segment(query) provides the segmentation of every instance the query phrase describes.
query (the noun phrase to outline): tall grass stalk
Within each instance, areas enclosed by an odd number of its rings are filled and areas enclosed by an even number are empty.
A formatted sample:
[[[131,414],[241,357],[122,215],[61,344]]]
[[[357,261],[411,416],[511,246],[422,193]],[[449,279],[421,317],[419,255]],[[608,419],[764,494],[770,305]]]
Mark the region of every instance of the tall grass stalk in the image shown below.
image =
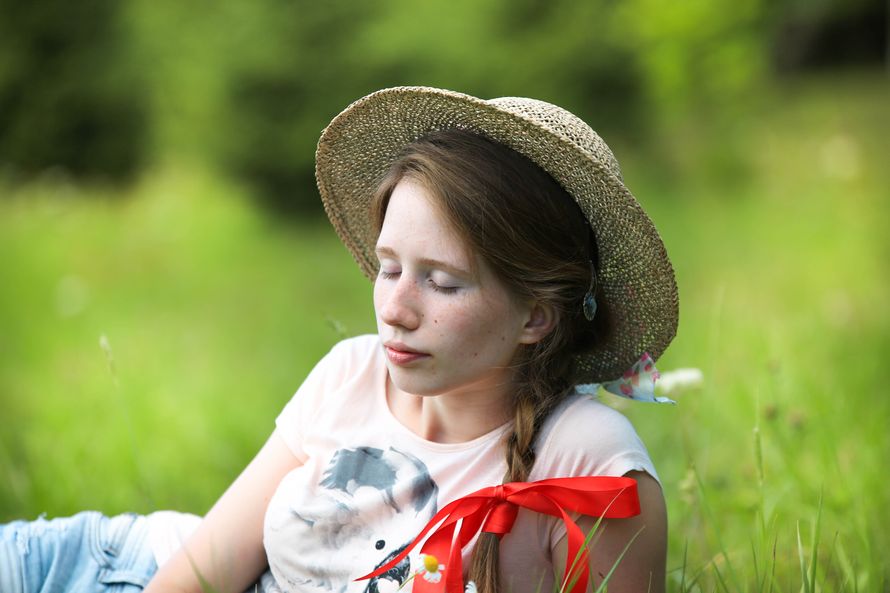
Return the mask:
[[[646,527],[641,527],[628,542],[623,549],[597,589],[596,589],[595,593],[605,593],[607,590],[608,583],[620,563],[633,543]],[[649,589],[651,589],[651,573],[650,575]]]
[[[580,575],[576,568],[580,562],[585,562],[585,552],[589,551],[594,538],[598,533],[604,517],[600,516],[586,535],[581,547],[569,566],[568,575],[561,575],[557,572],[554,573],[554,593],[564,593],[572,589],[575,585]],[[644,526],[633,535],[625,546],[594,593],[602,593],[606,591],[609,580],[633,543],[646,527]],[[603,514],[607,513],[612,504],[617,500],[617,495],[607,506]]]
[[[670,410],[626,409],[658,467],[670,515],[670,593],[796,593],[803,591],[866,593],[887,590],[890,508],[883,461],[890,442],[883,420],[890,409],[878,390],[886,383],[890,325],[886,256],[890,240],[890,168],[885,165],[890,128],[890,80],[863,75],[786,80],[734,114],[732,129],[712,133],[706,114],[681,123],[669,146],[678,157],[675,184],[642,177],[646,162],[626,165],[676,264],[682,311],[679,332],[664,356],[667,365],[695,365],[708,375],[701,391]],[[34,181],[17,186],[0,180],[0,453],[0,514],[4,520],[92,508],[147,512],[160,507],[189,511],[207,509],[256,451],[276,415],[337,335],[375,331],[368,304],[368,284],[325,221],[282,224],[255,208],[244,193],[217,176],[169,165],[150,172],[129,190]],[[744,150],[743,177],[728,179],[709,171],[708,164],[721,160],[728,131]],[[60,279],[79,277],[90,297],[74,308],[58,308]],[[775,380],[758,395],[752,450],[750,386],[765,373]],[[106,350],[107,368],[94,349],[100,327],[115,339],[117,362]],[[816,479],[827,481],[817,530],[806,532],[814,517]],[[117,478],[90,489],[90,470],[97,467]],[[829,176],[840,155],[852,168]],[[689,462],[691,496],[681,490]],[[121,364],[123,348],[140,365]],[[707,510],[700,506],[698,491],[706,493]],[[326,310],[344,326],[323,319]],[[150,433],[153,445],[136,447]]]
[[[759,542],[752,541],[752,561],[756,591],[761,592],[772,593],[775,581],[776,556],[778,539],[775,529],[776,515],[767,515],[765,496],[765,474],[763,456],[763,445],[759,419],[755,424],[753,431],[753,440],[758,490],[758,504],[757,513],[759,521]],[[759,398],[755,408],[758,420],[760,417]],[[758,556],[758,548],[761,552]]]
[[[800,522],[797,523],[797,539],[798,553],[800,564],[802,585],[800,590],[804,593],[815,593],[817,589],[816,585],[817,579],[818,549],[821,522],[822,508],[822,496],[820,493],[820,500],[816,518],[811,537],[809,562],[808,564],[805,551],[802,541],[800,529]]]
[[[680,569],[681,571],[680,588],[680,592],[683,593],[687,590],[685,586],[686,582],[686,575],[688,563],[688,540],[684,540],[684,546],[682,562]]]
[[[712,530],[713,536],[716,539],[719,551],[726,565],[733,587],[732,591],[736,592],[743,590],[741,583],[737,577],[730,557],[727,551],[719,530]],[[711,508],[706,491],[704,483],[695,465],[691,466],[697,484],[701,503],[707,518],[712,525],[719,525]],[[728,593],[730,590],[723,578],[715,559],[711,563],[722,589]]]
[[[151,491],[151,481],[144,470],[140,457],[135,435],[135,427],[130,410],[129,404],[122,392],[114,356],[109,339],[105,334],[100,334],[99,345],[104,353],[109,373],[112,379],[114,394],[126,433],[131,460],[139,485],[138,489],[147,505],[152,508],[157,508],[154,497]]]

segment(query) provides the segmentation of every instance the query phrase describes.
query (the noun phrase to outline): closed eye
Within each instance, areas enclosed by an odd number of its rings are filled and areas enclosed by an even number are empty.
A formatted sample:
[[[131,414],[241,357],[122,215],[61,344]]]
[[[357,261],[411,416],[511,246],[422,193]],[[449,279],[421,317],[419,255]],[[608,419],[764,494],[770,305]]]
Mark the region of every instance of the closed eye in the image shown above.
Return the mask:
[[[430,278],[428,281],[431,287],[434,291],[447,294],[451,294],[456,292],[459,287],[452,287],[440,286],[434,281]]]
[[[445,294],[452,294],[459,290],[460,287],[442,286],[436,283],[432,278],[428,278],[428,283],[433,290]],[[379,277],[386,280],[393,279],[399,276],[401,272],[388,272],[380,269],[378,273]]]

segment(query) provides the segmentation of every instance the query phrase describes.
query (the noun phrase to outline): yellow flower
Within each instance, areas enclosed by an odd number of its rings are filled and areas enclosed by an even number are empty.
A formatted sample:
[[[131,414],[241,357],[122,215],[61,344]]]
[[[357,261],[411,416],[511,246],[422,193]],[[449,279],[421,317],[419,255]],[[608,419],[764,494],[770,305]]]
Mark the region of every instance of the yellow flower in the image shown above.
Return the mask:
[[[438,560],[434,555],[426,554],[421,554],[423,566],[419,572],[427,582],[436,583],[440,582],[445,566],[444,564],[439,564]]]

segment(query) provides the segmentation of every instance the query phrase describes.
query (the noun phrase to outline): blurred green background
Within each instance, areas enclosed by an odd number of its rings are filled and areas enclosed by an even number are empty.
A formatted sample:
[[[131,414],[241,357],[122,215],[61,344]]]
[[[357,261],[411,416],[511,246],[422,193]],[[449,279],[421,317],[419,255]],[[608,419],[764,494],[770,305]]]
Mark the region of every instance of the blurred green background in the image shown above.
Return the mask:
[[[627,183],[656,222],[676,267],[682,303],[678,337],[658,365],[664,370],[694,366],[704,371],[704,385],[676,396],[676,408],[616,405],[632,418],[659,468],[670,511],[669,591],[887,591],[890,534],[888,355],[890,351],[890,166],[890,18],[885,0],[589,1],[483,0],[359,2],[109,0],[0,2],[0,520],[96,508],[109,513],[173,508],[203,514],[271,433],[274,418],[318,358],[342,336],[374,331],[370,287],[334,236],[320,208],[313,176],[313,150],[322,127],[348,103],[380,87],[402,84],[442,86],[480,96],[529,95],[565,106],[599,130],[621,161]]]

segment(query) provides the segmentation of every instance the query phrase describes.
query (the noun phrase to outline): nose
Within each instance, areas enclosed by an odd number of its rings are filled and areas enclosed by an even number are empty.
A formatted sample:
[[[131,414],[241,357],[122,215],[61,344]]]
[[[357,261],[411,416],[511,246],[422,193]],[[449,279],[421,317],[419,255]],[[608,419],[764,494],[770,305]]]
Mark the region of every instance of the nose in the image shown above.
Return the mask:
[[[414,330],[419,326],[422,316],[420,312],[417,287],[413,281],[408,275],[403,273],[397,280],[384,280],[378,279],[375,285],[375,303],[379,319],[387,325],[401,327],[408,330]]]

